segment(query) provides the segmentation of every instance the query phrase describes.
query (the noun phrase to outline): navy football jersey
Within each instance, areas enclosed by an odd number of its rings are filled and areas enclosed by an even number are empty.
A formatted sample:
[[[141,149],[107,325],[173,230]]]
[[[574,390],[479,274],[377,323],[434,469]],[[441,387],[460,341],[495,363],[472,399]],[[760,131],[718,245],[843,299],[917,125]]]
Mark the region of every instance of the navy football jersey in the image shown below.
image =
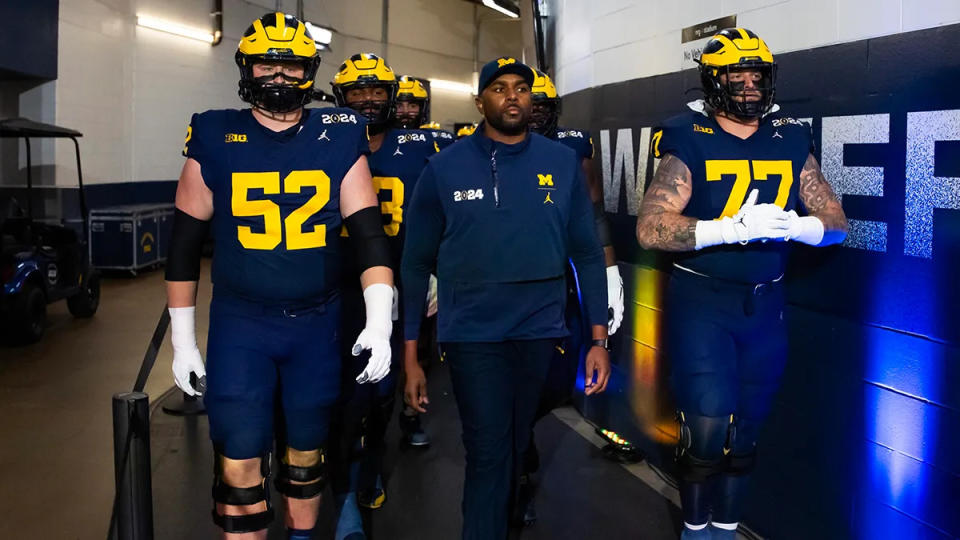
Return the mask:
[[[216,242],[212,272],[215,290],[267,303],[298,302],[322,299],[339,286],[342,254],[341,241],[340,185],[346,173],[361,156],[369,153],[366,120],[346,108],[305,109],[301,123],[282,132],[275,132],[258,123],[250,110],[213,110],[193,115],[182,154],[199,162],[204,182],[213,193],[214,212],[212,225]]]
[[[438,151],[442,150],[456,142],[456,138],[453,133],[445,130],[428,128],[420,129],[429,135],[437,144],[436,150]]]
[[[594,150],[592,138],[588,131],[577,130],[558,127],[550,138],[573,149],[577,155],[579,159],[592,159],[594,155]]]
[[[384,230],[390,243],[394,270],[397,278],[405,233],[404,212],[406,201],[412,196],[414,186],[429,158],[439,151],[434,140],[425,130],[390,129],[385,135],[381,147],[369,156],[369,163],[383,218]]]
[[[797,209],[800,173],[812,149],[812,133],[809,125],[789,117],[770,115],[762,119],[756,133],[744,140],[724,131],[710,115],[694,111],[672,117],[653,133],[650,146],[656,158],[671,154],[683,161],[692,173],[692,196],[682,214],[700,220],[711,220],[735,215],[752,189],[759,189],[757,204],[772,203],[789,211]],[[786,242],[764,242],[746,244],[720,245],[678,255],[677,264],[698,272],[723,279],[752,283],[772,280],[782,275]]]

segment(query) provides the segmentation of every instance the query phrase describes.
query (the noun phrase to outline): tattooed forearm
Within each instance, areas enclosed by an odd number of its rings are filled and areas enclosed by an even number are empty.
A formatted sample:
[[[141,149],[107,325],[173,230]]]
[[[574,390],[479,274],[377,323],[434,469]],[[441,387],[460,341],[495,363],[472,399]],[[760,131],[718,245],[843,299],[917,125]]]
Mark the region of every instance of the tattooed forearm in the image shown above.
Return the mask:
[[[818,218],[823,222],[825,233],[825,239],[832,237],[837,238],[841,241],[848,231],[848,223],[840,203],[831,187],[824,177],[816,160],[812,154],[809,155],[800,175],[799,196],[809,214]]]
[[[689,251],[695,248],[696,219],[681,214],[690,199],[692,191],[692,182],[691,173],[683,161],[667,153],[662,160],[646,193],[639,209],[636,234],[639,244],[645,249],[656,249],[670,251]]]

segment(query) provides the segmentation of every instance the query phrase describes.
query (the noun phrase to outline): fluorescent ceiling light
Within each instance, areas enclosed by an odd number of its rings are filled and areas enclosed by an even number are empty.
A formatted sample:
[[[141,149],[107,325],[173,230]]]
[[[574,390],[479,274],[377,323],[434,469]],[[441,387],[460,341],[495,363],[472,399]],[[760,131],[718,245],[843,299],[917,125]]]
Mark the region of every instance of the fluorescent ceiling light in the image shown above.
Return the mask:
[[[137,25],[148,28],[172,34],[213,44],[215,37],[210,31],[187,27],[168,21],[145,15],[137,15]]]
[[[489,8],[493,9],[513,18],[518,18],[520,14],[498,4],[497,4],[495,0],[482,0],[483,5]]]
[[[473,85],[438,79],[430,79],[430,88],[433,89],[445,90],[470,94],[474,94],[475,92]]]
[[[305,25],[308,31],[314,40],[318,49],[329,49],[332,40],[333,34],[332,30],[324,27],[318,26],[310,22],[306,22]]]

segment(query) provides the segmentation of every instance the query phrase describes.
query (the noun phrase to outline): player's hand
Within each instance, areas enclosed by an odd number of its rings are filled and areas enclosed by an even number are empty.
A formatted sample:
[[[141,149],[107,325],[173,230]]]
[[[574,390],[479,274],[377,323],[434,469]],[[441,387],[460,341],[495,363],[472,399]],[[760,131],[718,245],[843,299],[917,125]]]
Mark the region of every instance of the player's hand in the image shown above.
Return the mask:
[[[357,357],[365,350],[370,350],[370,357],[364,370],[357,376],[356,381],[361,384],[369,382],[375,383],[384,378],[390,372],[391,356],[390,338],[393,326],[391,319],[392,305],[397,296],[395,287],[384,283],[374,283],[364,288],[363,293],[366,311],[366,325],[359,335],[352,349],[352,354]]]
[[[621,276],[617,264],[606,268],[608,299],[608,335],[613,335],[621,325],[624,313],[624,299],[623,280]]]
[[[786,241],[796,241],[816,246],[823,242],[824,230],[823,222],[818,218],[814,216],[799,216],[793,209],[787,213],[789,221],[789,228],[784,239]]]
[[[414,363],[414,365],[408,365],[405,369],[406,380],[404,390],[404,400],[407,405],[413,409],[421,413],[427,413],[425,405],[429,404],[427,389],[427,382],[425,374],[422,368],[418,364]]]
[[[195,374],[198,381],[205,376],[205,368],[201,354],[196,343],[195,330],[195,305],[190,307],[168,308],[171,322],[171,340],[174,352],[172,369],[176,386],[189,396],[197,396],[203,394],[191,385],[190,380],[191,372]]]
[[[587,354],[585,364],[585,395],[591,395],[605,391],[610,375],[610,367],[608,351],[602,347],[598,346],[592,346]]]
[[[738,212],[733,218],[734,226],[740,243],[745,244],[757,240],[782,240],[787,236],[790,225],[789,215],[781,208],[773,204],[756,204],[758,190],[754,189]]]
[[[437,290],[437,278],[431,273],[429,280],[426,302],[426,317],[430,317],[437,313],[438,309]]]
[[[356,381],[361,384],[378,382],[388,375],[390,370],[391,358],[390,336],[368,326],[359,335],[352,349],[353,356],[358,356],[365,350],[370,350],[370,357],[364,370],[357,376]]]

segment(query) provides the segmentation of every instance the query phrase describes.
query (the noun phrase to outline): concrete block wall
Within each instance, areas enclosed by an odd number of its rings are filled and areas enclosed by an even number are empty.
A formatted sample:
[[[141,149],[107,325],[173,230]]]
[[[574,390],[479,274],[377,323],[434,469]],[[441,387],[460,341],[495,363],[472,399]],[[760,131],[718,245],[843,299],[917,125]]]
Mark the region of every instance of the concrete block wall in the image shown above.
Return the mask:
[[[180,152],[190,114],[208,109],[245,106],[237,96],[236,44],[252,20],[277,8],[295,14],[295,0],[224,0],[222,41],[218,47],[136,26],[136,14],[145,14],[197,28],[212,28],[211,2],[192,0],[72,0],[60,2],[59,29],[59,79],[35,86],[7,84],[0,86],[3,116],[20,115],[77,129],[85,134],[81,142],[84,179],[89,185],[176,180],[183,162]],[[381,53],[398,73],[470,83],[475,69],[475,43],[480,61],[504,54],[519,56],[522,47],[519,21],[506,21],[491,10],[458,0],[390,0],[387,50],[381,45],[382,0],[305,1],[306,19],[335,29],[331,51],[323,52],[316,85],[326,91],[342,60],[357,52]],[[40,185],[65,188],[76,184],[73,144],[68,141],[36,145],[33,157],[35,177]],[[437,90],[433,97],[433,119],[450,128],[455,121],[474,121],[478,116],[471,95]],[[25,184],[24,160],[10,164],[17,150],[3,146],[0,187]]]
[[[638,78],[680,71],[682,60],[680,30],[685,27],[736,13],[738,25],[753,30],[763,37],[775,54],[945,25],[960,21],[960,2],[948,0],[690,0],[679,2],[666,2],[655,0],[549,0],[550,13],[555,17],[557,42],[556,81],[562,93]]]

